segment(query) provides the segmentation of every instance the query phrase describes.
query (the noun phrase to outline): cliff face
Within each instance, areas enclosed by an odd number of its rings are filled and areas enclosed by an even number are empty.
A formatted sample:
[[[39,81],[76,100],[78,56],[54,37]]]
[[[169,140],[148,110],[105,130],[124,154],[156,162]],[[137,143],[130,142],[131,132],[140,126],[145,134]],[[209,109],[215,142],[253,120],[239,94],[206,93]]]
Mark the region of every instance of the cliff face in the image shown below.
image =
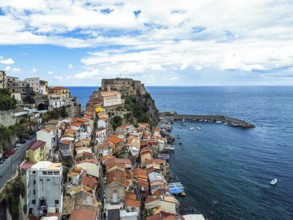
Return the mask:
[[[132,79],[124,78],[118,78],[114,79],[102,79],[102,90],[107,90],[109,87],[113,91],[117,91],[121,93],[121,97],[125,99],[125,108],[132,113],[127,116],[128,120],[134,123],[141,122],[147,122],[154,126],[158,124],[159,118],[158,111],[155,105],[154,101],[150,95],[146,90],[144,86],[140,81],[136,81]]]

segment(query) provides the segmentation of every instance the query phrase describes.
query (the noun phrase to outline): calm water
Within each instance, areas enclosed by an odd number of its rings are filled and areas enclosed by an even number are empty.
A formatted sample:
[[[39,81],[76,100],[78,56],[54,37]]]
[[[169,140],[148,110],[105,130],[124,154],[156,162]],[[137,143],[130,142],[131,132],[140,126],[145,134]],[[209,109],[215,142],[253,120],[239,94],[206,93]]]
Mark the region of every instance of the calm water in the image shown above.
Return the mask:
[[[175,141],[176,149],[170,158],[171,172],[176,181],[180,181],[185,187],[187,198],[179,198],[181,214],[193,212],[202,213],[208,219],[293,219],[293,112],[293,87],[147,87],[160,111],[169,111],[173,110],[183,114],[220,114],[240,118],[254,123],[257,128],[251,129],[234,128],[221,124],[207,124],[191,123],[185,127],[175,122],[172,132],[175,138],[178,134],[182,138]],[[81,100],[87,100],[91,93],[88,86],[86,90],[78,89],[77,95]],[[190,126],[202,126],[202,131],[189,131]],[[271,186],[270,181],[274,178],[278,178],[277,186]],[[183,145],[178,145],[179,140]]]

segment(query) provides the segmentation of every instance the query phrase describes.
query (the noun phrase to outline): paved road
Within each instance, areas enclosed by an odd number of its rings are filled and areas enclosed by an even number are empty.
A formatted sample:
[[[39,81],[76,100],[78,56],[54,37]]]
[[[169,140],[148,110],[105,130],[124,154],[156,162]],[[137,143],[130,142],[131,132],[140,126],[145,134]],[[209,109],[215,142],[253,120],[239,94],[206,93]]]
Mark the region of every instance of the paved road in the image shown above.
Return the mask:
[[[6,182],[6,181],[10,179],[13,174],[14,174],[16,170],[18,165],[24,160],[21,159],[25,157],[25,152],[27,149],[30,143],[36,139],[35,137],[34,139],[26,141],[26,143],[21,145],[16,152],[7,159],[5,161],[3,164],[0,164],[0,188],[2,188]]]

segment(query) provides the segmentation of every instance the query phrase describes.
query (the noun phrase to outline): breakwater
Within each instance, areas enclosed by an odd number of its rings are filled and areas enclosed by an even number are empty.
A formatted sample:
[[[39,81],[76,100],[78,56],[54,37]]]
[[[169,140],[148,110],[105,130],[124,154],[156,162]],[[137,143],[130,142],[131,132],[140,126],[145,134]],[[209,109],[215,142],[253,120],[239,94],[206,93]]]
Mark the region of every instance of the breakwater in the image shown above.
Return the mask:
[[[225,123],[233,127],[249,128],[253,128],[256,126],[250,122],[245,121],[240,119],[230,117],[221,115],[184,115],[178,114],[175,112],[161,112],[160,111],[159,116],[162,119],[167,118],[175,120],[188,120],[203,121],[219,123]]]

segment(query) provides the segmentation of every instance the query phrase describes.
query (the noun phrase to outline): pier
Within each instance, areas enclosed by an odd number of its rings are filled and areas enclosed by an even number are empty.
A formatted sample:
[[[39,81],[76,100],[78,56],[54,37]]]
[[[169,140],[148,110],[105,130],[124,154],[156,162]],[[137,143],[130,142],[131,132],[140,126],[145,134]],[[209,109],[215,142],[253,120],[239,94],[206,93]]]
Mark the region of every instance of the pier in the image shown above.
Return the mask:
[[[250,122],[245,121],[243,120],[230,117],[226,116],[218,115],[184,115],[178,114],[175,112],[160,112],[159,115],[161,119],[168,118],[168,119],[179,120],[187,120],[202,121],[220,123],[225,123],[233,127],[249,128],[253,128],[256,126]]]

